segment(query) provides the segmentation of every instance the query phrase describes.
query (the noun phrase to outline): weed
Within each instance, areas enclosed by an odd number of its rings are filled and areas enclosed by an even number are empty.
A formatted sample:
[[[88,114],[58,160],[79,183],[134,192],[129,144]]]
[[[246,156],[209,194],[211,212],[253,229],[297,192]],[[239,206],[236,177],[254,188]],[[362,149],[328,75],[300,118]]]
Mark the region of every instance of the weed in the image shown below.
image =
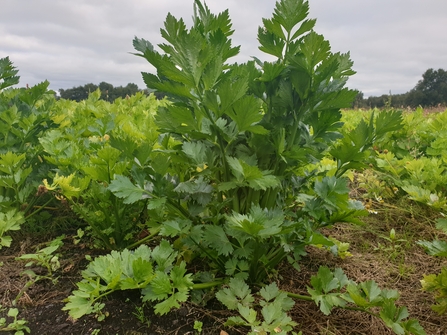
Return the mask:
[[[199,321],[195,320],[197,321],[194,321],[194,327],[193,325],[194,331],[195,329],[197,333],[196,334],[200,335],[202,333],[203,327],[203,322]]]
[[[29,262],[24,267],[29,267],[35,265],[42,267],[46,270],[46,274],[37,274],[31,270],[26,270],[22,272],[22,275],[26,275],[30,278],[25,285],[20,291],[14,300],[13,303],[14,306],[26,290],[37,282],[43,280],[50,280],[53,284],[57,283],[58,278],[54,276],[54,272],[60,268],[59,256],[53,253],[60,247],[64,244],[62,240],[66,237],[63,235],[46,244],[49,245],[42,249],[38,250],[33,254],[25,254],[21,256],[16,258],[16,260],[24,260]]]
[[[17,308],[10,308],[7,313],[7,317],[14,318],[12,322],[8,323],[6,318],[0,318],[0,332],[14,332],[14,335],[23,335],[24,333],[25,332],[30,333],[30,329],[25,325],[29,322],[23,319],[18,319],[18,316],[19,312]],[[5,310],[1,304],[0,307],[0,312],[6,311]]]
[[[149,328],[151,324],[151,322],[146,316],[144,310],[145,305],[144,304],[140,306],[135,305],[135,312],[132,313],[138,320],[141,324],[144,324]]]

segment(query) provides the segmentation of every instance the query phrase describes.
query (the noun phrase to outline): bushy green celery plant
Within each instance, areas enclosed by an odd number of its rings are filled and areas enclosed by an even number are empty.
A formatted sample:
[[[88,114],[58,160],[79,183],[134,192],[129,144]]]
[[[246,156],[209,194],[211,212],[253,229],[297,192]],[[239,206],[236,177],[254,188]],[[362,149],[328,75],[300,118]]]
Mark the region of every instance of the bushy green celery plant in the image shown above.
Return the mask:
[[[106,172],[107,168],[112,173],[118,171],[123,172],[124,164],[112,164],[110,160],[101,162],[105,164],[91,164],[92,174],[98,178],[94,180],[91,175],[81,178],[72,174],[66,177],[56,174],[51,184],[44,180],[44,185],[47,190],[55,192],[56,197],[64,201],[68,201],[74,212],[76,213],[88,224],[93,236],[96,240],[99,247],[104,247],[110,250],[120,250],[133,243],[141,213],[144,209],[144,203],[134,204],[128,204],[124,202],[107,189],[107,181],[100,177],[101,172]],[[112,152],[119,153],[110,149],[101,151],[99,155]]]
[[[447,118],[447,111],[432,117],[423,118],[418,118],[419,123],[417,127],[417,131],[413,134],[414,130],[409,130],[406,125],[400,132],[397,132],[409,135],[424,138],[425,146],[417,146],[417,155],[411,147],[405,151],[397,145],[393,147],[391,141],[384,144],[391,148],[379,153],[373,162],[374,168],[380,173],[380,177],[392,186],[396,186],[404,191],[408,196],[412,200],[420,202],[439,210],[445,210],[447,201],[446,190],[447,177],[446,168],[447,156],[444,149],[447,142],[447,129],[445,125]],[[404,117],[404,124],[409,122],[417,116],[407,113]],[[417,115],[422,112],[416,112]]]
[[[264,28],[260,28],[258,36],[262,49],[278,58],[272,62],[251,61],[244,64],[228,64],[228,59],[237,54],[238,49],[231,46],[232,31],[228,11],[214,16],[204,4],[197,0],[192,27],[188,30],[183,22],[168,14],[162,35],[168,43],[159,45],[165,54],[159,54],[149,42],[135,37],[134,46],[157,70],[157,75],[144,73],[143,77],[149,87],[167,94],[172,103],[160,108],[156,115],[156,123],[161,133],[157,144],[146,162],[134,168],[132,175],[115,175],[107,188],[128,204],[144,201],[161,223],[160,234],[175,238],[176,256],[186,260],[191,259],[189,251],[206,258],[220,276],[237,277],[229,281],[229,290],[239,291],[246,281],[260,286],[286,256],[293,262],[298,259],[306,244],[335,245],[332,241],[319,233],[318,229],[340,221],[355,221],[357,216],[364,213],[359,203],[350,201],[346,181],[342,176],[347,169],[360,166],[364,156],[356,154],[362,142],[361,151],[366,151],[378,133],[372,123],[366,124],[367,138],[355,138],[366,128],[363,124],[350,139],[339,143],[332,152],[337,161],[337,171],[330,177],[316,171],[300,174],[304,167],[323,158],[340,135],[340,108],[348,106],[356,93],[344,88],[348,76],[353,74],[349,55],[333,54],[324,38],[312,31],[315,21],[307,19],[308,3],[300,0],[283,0],[277,3],[273,19],[264,19]],[[232,321],[278,333],[295,325],[284,313],[290,306],[289,300],[270,285],[261,291],[264,323],[257,320],[255,310],[246,305],[236,306],[244,319],[237,318]],[[191,281],[179,291],[174,290],[176,284],[184,285],[187,277],[185,263],[181,262],[180,269],[162,272],[158,280],[152,280],[143,291],[144,299],[152,301],[165,300],[156,305],[156,312],[165,313],[167,307],[184,300],[186,291],[218,285],[214,282],[195,284]],[[312,283],[315,289],[307,296],[296,297],[324,303],[326,314],[336,304],[328,305],[335,296],[324,297],[334,289],[343,289],[334,276],[322,269]],[[387,303],[384,319],[398,334],[402,334],[401,321],[406,318],[405,310],[396,308],[394,303]],[[89,282],[80,283],[80,291],[101,292],[91,285],[100,281],[84,278]],[[349,298],[349,302],[370,307],[369,302],[360,299],[365,295],[352,287],[356,300]],[[408,324],[408,333],[425,334],[412,319]],[[396,127],[400,119],[394,115],[382,121]],[[120,283],[107,274],[106,286]],[[228,292],[224,290],[219,296],[226,304],[231,300],[224,297]],[[85,292],[75,292],[75,296],[87,298]],[[245,291],[248,303],[254,298]],[[388,300],[395,301],[395,293]]]
[[[53,119],[55,123],[59,124],[59,128],[48,133],[40,139],[46,153],[44,159],[57,166],[58,173],[53,177],[53,183],[45,182],[47,189],[54,190],[68,200],[72,208],[89,226],[94,236],[102,247],[120,250],[135,243],[139,232],[148,229],[146,222],[149,218],[147,207],[148,199],[139,203],[132,203],[115,196],[108,187],[115,175],[125,175],[137,183],[141,181],[140,175],[148,166],[148,161],[160,161],[150,156],[158,137],[153,121],[154,110],[157,105],[166,103],[157,101],[154,96],[146,97],[141,94],[127,99],[119,99],[113,104],[99,100],[100,91],[92,93],[86,101],[79,103],[63,101],[58,101]],[[151,187],[146,183],[142,182],[142,188]]]
[[[343,173],[349,168],[358,167],[364,156],[356,154],[360,147],[350,145],[353,139],[366,151],[376,135],[382,135],[396,126],[400,118],[383,116],[382,123],[390,121],[392,125],[378,134],[372,122],[356,132],[358,136],[366,127],[373,138],[362,139],[350,138],[331,151],[338,161],[337,172],[334,177],[326,178],[315,171],[300,175],[303,167],[319,161],[340,136],[340,109],[348,106],[357,93],[344,87],[348,77],[354,73],[349,54],[331,53],[329,42],[313,31],[315,20],[307,19],[308,3],[303,1],[285,0],[277,2],[273,18],[263,20],[264,26],[259,28],[258,35],[261,50],[275,57],[273,62],[263,62],[258,59],[241,64],[228,64],[229,59],[238,53],[240,47],[232,47],[230,38],[233,32],[227,10],[215,16],[199,1],[195,1],[193,26],[188,30],[183,22],[168,14],[162,34],[166,42],[158,46],[164,53],[159,53],[147,40],[135,38],[134,44],[139,56],[143,57],[157,69],[157,74],[142,73],[148,87],[165,93],[173,103],[159,109],[155,120],[163,137],[160,150],[169,156],[170,165],[166,173],[174,177],[177,212],[188,210],[190,215],[181,215],[176,225],[171,218],[167,223],[169,236],[185,235],[184,244],[197,248],[215,261],[220,271],[228,273],[249,272],[250,282],[259,282],[282,260],[288,256],[298,258],[304,245],[309,243],[334,245],[318,232],[318,228],[330,225],[338,221],[352,221],[355,216],[364,214],[360,205],[350,201]],[[226,241],[227,249],[219,250],[216,240]],[[265,219],[279,214],[280,220]],[[235,260],[240,270],[232,271]],[[249,266],[263,270],[248,271]]]
[[[46,81],[32,87],[16,89],[9,87],[19,82],[18,71],[8,57],[0,59],[0,209],[3,213],[20,212],[29,220],[31,216],[43,209],[53,199],[38,191],[38,186],[50,167],[41,159],[42,149],[37,138],[54,126],[50,117],[50,110],[55,100],[54,92],[48,90],[49,83]],[[13,219],[10,226],[18,227]]]

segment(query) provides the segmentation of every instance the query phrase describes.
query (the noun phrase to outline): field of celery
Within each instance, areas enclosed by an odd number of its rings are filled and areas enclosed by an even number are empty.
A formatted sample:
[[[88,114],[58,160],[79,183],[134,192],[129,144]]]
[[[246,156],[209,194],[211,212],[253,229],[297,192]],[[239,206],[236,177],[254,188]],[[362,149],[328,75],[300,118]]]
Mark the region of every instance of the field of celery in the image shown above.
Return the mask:
[[[181,229],[180,225],[171,221],[161,228],[157,202],[167,201],[147,196],[156,187],[165,187],[161,181],[151,185],[140,176],[142,169],[166,169],[168,163],[162,154],[160,140],[176,145],[175,139],[160,139],[153,121],[157,110],[170,102],[140,95],[117,100],[112,104],[98,99],[99,92],[92,93],[88,100],[79,103],[56,99],[42,87],[37,86],[27,90],[2,91],[2,98],[14,102],[13,106],[1,115],[8,127],[2,127],[2,152],[0,156],[2,223],[2,302],[4,314],[16,307],[30,328],[38,327],[36,312],[47,303],[58,307],[61,315],[67,313],[60,310],[86,265],[85,261],[113,250],[134,249],[143,244],[157,245],[161,235],[169,237],[171,233],[160,231]],[[291,292],[301,292],[319,264],[342,268],[349,277],[358,281],[373,280],[385,287],[398,288],[401,295],[400,302],[408,306],[413,317],[418,316],[421,324],[427,329],[441,330],[446,303],[442,278],[446,274],[444,258],[447,254],[446,222],[443,218],[446,204],[446,153],[443,142],[447,140],[447,111],[429,114],[419,110],[402,113],[402,126],[374,143],[372,148],[365,153],[362,172],[349,169],[345,174],[349,181],[350,197],[361,203],[370,214],[354,224],[338,224],[322,233],[337,242],[331,248],[320,245],[308,246],[299,271],[282,264],[274,278],[281,288]],[[103,323],[95,321],[96,329],[109,329],[107,305],[118,304],[129,305],[128,319],[141,330],[155,328],[151,320],[164,317],[154,315],[149,302],[141,302],[137,294],[132,294],[132,303],[120,296],[112,296],[112,301],[104,300]],[[331,315],[313,325],[315,334],[325,331],[343,335],[351,323],[359,323],[358,311],[344,315]],[[213,322],[207,316],[216,306],[205,312],[205,307],[186,301],[187,309],[196,310],[193,318],[185,323],[190,330],[195,321],[206,320],[204,328],[229,330],[219,308]],[[361,123],[388,111],[345,110],[342,114],[342,133],[349,134]],[[324,171],[329,177],[336,172],[336,162],[329,154],[317,164],[304,166],[302,171]],[[361,322],[365,334],[374,331],[386,332],[381,322]],[[177,251],[175,258],[191,261],[191,266],[206,269],[193,261],[187,249]],[[303,315],[318,313],[318,306],[304,311],[299,306],[293,315],[302,316],[293,320],[301,324]],[[156,165],[146,166],[149,157],[155,157]],[[67,327],[80,324],[63,321],[58,322]],[[112,187],[119,181],[124,185],[116,190]],[[206,169],[205,165],[198,164],[197,169]],[[164,316],[184,320],[171,314]],[[143,200],[132,202],[132,196]],[[179,240],[171,239],[174,247]],[[49,292],[59,293],[48,298]]]
[[[168,44],[159,44],[160,54],[150,42],[136,37],[133,42],[137,54],[156,68],[157,74],[142,72],[147,87],[167,95],[163,101],[140,93],[110,103],[100,99],[101,91],[92,92],[87,100],[79,102],[57,99],[46,81],[29,88],[11,88],[18,83],[18,71],[7,57],[0,60],[0,331],[21,334],[297,334],[366,334],[431,335],[447,333],[447,218],[447,111],[347,110],[358,92],[345,87],[348,77],[354,74],[349,53],[332,53],[329,42],[314,31],[315,19],[307,19],[309,3],[301,0],[278,0],[272,18],[264,20],[258,32],[259,49],[277,59],[269,63],[256,59],[237,65],[227,61],[240,51],[231,44],[232,27],[227,10],[215,16],[206,5],[196,0],[192,28],[168,13],[161,35]]]

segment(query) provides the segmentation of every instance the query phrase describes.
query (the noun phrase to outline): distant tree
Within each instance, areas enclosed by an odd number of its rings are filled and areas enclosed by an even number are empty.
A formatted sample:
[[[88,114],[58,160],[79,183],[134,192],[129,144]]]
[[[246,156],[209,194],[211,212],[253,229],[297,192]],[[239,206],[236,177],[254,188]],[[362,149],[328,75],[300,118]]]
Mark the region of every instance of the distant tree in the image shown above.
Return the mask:
[[[420,105],[426,107],[435,106],[439,104],[446,105],[447,103],[447,71],[441,69],[435,70],[429,69],[422,75],[423,79],[418,82],[414,89],[409,92],[407,99],[407,104],[413,107]]]
[[[101,99],[111,102],[112,101],[114,101],[114,88],[112,84],[106,82],[102,82],[99,84],[99,88],[101,92]]]
[[[59,89],[60,97],[64,99],[72,100],[79,101],[77,102],[84,100],[88,98],[89,93],[94,92],[98,87],[98,86],[91,83],[90,83],[83,86],[74,87],[70,89]]]
[[[120,97],[122,98],[133,95],[140,91],[137,85],[133,83],[130,83],[123,87],[123,86],[114,87],[112,84],[105,82],[101,82],[98,86],[93,84],[87,84],[83,86],[75,87],[68,89],[61,89],[59,90],[61,98],[79,101],[84,100],[88,98],[88,94],[98,89],[99,88],[101,92],[101,99],[111,102],[115,100]]]
[[[384,108],[388,107],[399,108],[411,107],[414,108],[419,106],[426,107],[436,106],[440,104],[447,107],[447,71],[440,69],[437,70],[429,69],[421,76],[423,77],[411,91],[401,94],[393,94],[378,96],[371,96],[366,99],[364,99],[362,91],[359,93],[353,103],[353,107],[360,108]]]
[[[352,104],[352,108],[356,109],[360,108],[364,108],[365,107],[364,96],[363,92],[359,91],[357,91],[357,95]]]

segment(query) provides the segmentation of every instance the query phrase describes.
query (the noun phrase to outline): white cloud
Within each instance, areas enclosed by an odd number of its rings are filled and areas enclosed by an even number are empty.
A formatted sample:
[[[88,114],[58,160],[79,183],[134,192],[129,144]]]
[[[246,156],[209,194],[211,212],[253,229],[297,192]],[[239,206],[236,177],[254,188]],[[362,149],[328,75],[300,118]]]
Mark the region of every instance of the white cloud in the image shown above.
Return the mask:
[[[2,0],[0,15],[0,57],[9,56],[19,70],[22,84],[33,85],[48,78],[53,89],[65,88],[104,81],[118,86],[132,82],[144,87],[140,72],[152,70],[150,66],[144,59],[129,54],[133,51],[132,40],[135,35],[156,44],[162,42],[160,31],[168,11],[178,18],[183,17],[187,25],[191,24],[193,0],[129,0],[125,2],[116,0],[93,1],[89,0],[67,1],[41,0],[26,1]],[[312,0],[310,4],[310,18],[317,18],[316,31],[323,34],[330,42],[333,51],[350,52],[357,74],[350,79],[349,86],[363,91],[366,96],[387,94],[390,90],[394,93],[403,93],[413,88],[427,68],[446,68],[447,36],[444,32],[447,19],[447,2],[436,0],[340,0],[336,1]],[[226,1],[208,0],[207,4],[214,13],[229,9],[234,28],[233,43],[242,46],[240,55],[234,61],[243,62],[253,56],[268,60],[257,48],[257,30],[264,17],[271,17],[275,0],[230,0]]]

